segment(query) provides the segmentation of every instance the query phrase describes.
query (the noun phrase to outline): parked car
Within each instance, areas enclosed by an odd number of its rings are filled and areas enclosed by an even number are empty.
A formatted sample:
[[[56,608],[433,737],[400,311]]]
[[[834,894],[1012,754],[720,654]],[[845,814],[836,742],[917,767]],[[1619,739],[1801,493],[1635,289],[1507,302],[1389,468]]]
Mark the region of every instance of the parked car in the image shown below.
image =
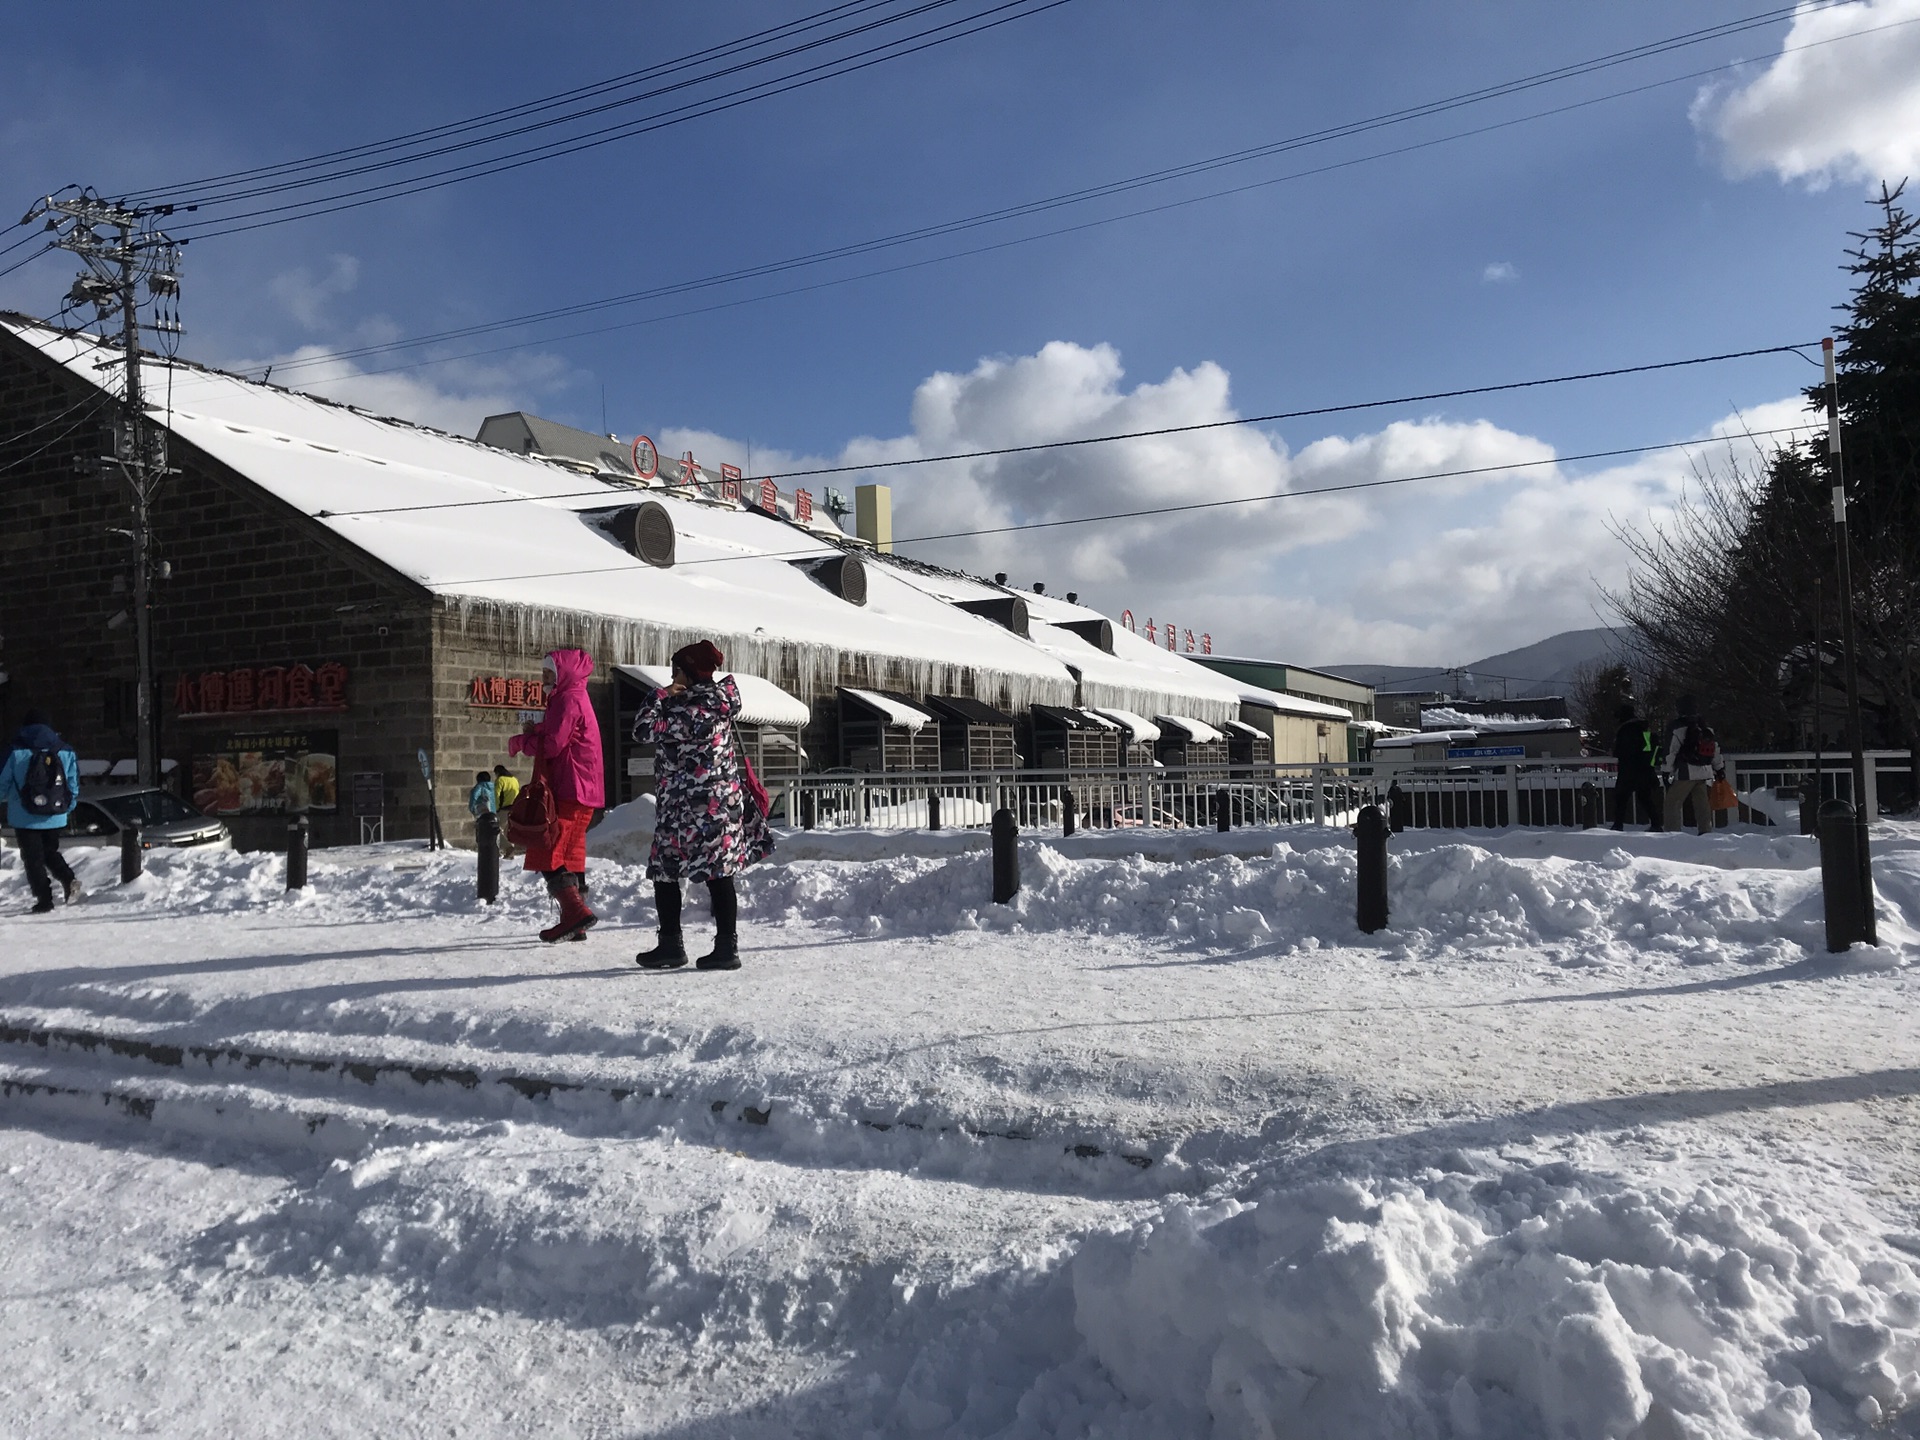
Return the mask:
[[[145,847],[197,847],[232,848],[231,832],[223,822],[202,813],[169,792],[155,788],[143,789],[134,788],[84,794],[77,802],[62,838],[63,846],[118,846],[124,825],[138,822],[142,827]]]

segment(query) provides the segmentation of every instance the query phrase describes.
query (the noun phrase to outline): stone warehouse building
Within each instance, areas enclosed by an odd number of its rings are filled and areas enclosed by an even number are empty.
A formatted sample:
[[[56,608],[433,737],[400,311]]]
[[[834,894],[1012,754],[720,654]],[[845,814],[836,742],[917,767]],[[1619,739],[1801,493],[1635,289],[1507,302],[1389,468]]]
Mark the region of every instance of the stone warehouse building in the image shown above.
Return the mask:
[[[540,707],[540,655],[562,645],[591,652],[612,782],[627,775],[612,680],[616,666],[656,665],[693,638],[713,637],[737,672],[763,677],[808,708],[802,740],[817,766],[837,760],[841,687],[917,697],[955,695],[1022,717],[1033,706],[1115,705],[1218,722],[1239,718],[1248,687],[1119,635],[1097,613],[1048,598],[1038,619],[1006,587],[989,587],[997,605],[960,604],[907,564],[870,554],[795,497],[732,490],[521,454],[184,363],[150,359],[146,393],[174,469],[154,509],[155,557],[170,568],[153,601],[159,751],[189,776],[189,796],[228,819],[242,845],[278,845],[290,809],[308,813],[317,844],[354,842],[376,821],[387,839],[426,835],[429,803],[419,757],[436,773],[441,823],[450,835],[467,834],[464,795],[475,771],[503,761],[507,737]],[[117,759],[135,749],[126,488],[116,473],[82,468],[109,443],[117,353],[95,338],[0,314],[0,545],[10,582],[0,594],[0,725],[37,704],[85,755]]]

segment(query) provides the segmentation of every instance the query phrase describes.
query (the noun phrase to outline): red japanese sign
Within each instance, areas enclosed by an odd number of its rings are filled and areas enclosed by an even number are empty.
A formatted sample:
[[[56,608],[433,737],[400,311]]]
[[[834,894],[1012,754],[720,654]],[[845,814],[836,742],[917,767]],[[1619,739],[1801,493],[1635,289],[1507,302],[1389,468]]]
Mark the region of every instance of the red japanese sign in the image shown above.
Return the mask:
[[[794,519],[801,524],[810,523],[813,515],[813,503],[811,493],[804,489],[797,489],[795,493],[794,508]]]
[[[506,709],[544,709],[546,703],[543,680],[496,676],[475,676],[471,682],[468,702],[469,708]]]
[[[215,670],[181,676],[174,687],[174,707],[178,717],[347,710],[348,667],[332,660],[313,668],[303,663]]]
[[[634,440],[632,447],[632,459],[635,472],[639,479],[648,480],[658,477],[659,455],[653,441],[643,434]]]
[[[771,479],[763,479],[760,485],[760,491],[759,508],[770,514],[778,514],[778,492],[777,487]]]
[[[720,494],[722,498],[731,501],[741,500],[742,490],[742,472],[739,467],[723,462],[720,468],[721,475]]]

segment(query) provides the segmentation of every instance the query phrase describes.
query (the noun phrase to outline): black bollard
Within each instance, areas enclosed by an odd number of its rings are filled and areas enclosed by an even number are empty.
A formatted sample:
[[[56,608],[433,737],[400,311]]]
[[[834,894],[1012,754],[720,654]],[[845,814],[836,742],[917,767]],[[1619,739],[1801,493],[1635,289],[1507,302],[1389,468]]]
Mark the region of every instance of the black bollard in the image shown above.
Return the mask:
[[[305,888],[307,881],[307,862],[310,825],[306,816],[300,815],[289,821],[287,829],[287,890]]]
[[[802,829],[810,831],[816,828],[817,824],[818,801],[817,792],[810,789],[802,792],[800,799],[800,823]]]
[[[1358,845],[1358,874],[1357,925],[1363,933],[1372,934],[1387,927],[1389,916],[1387,876],[1387,850],[1388,824],[1378,805],[1369,805],[1362,808],[1356,826]]]
[[[1070,790],[1063,791],[1062,809],[1063,835],[1069,837],[1075,834],[1077,819],[1077,803],[1074,793]]]
[[[1799,833],[1804,836],[1817,836],[1819,831],[1818,820],[1818,812],[1820,803],[1817,784],[1802,787],[1800,794],[1799,819]]]
[[[1867,898],[1863,892],[1855,813],[1853,805],[1836,798],[1822,803],[1819,813],[1819,838],[1827,947],[1830,952],[1845,952],[1854,941],[1870,940],[1867,916]]]
[[[1216,829],[1223,834],[1231,830],[1230,801],[1228,791],[1224,788],[1216,788],[1212,797],[1212,804]]]
[[[476,817],[478,871],[476,893],[479,900],[492,905],[497,901],[499,890],[500,861],[499,844],[500,825],[498,816],[491,812],[485,812]]]
[[[1010,809],[1001,808],[994,813],[991,823],[993,900],[997,904],[1009,904],[1020,888],[1018,845],[1018,825]]]
[[[121,829],[121,884],[130,883],[142,874],[144,851],[142,827],[139,822],[130,822]]]
[[[1575,806],[1577,820],[1580,828],[1584,830],[1595,828],[1598,823],[1597,813],[1600,801],[1599,791],[1592,781],[1584,781],[1577,787]]]
[[[1411,821],[1412,815],[1411,799],[1396,780],[1390,783],[1387,792],[1388,807],[1390,818],[1390,828],[1392,833],[1402,833]]]
[[[936,792],[930,791],[928,795],[928,830],[937,831],[942,828],[942,808],[940,795]]]

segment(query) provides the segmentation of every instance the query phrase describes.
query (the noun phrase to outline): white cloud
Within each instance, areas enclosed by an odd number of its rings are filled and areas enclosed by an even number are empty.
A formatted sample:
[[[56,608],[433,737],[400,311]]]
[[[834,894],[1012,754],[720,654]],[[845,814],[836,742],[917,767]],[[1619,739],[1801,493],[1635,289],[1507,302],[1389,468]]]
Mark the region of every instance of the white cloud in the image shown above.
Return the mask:
[[[1817,188],[1838,179],[1897,181],[1920,170],[1920,22],[1920,0],[1860,0],[1819,9],[1800,7],[1779,55],[1754,79],[1735,88],[1707,87],[1696,99],[1690,112],[1696,126],[1719,143],[1727,170],[1739,177],[1770,169],[1784,181],[1804,180]],[[1854,39],[1837,39],[1863,29],[1877,32]]]
[[[1519,269],[1511,262],[1499,261],[1486,264],[1481,276],[1483,283],[1495,284],[1517,282],[1520,277]]]
[[[560,390],[573,374],[559,358],[528,353],[489,364],[458,361],[410,370],[373,374],[351,361],[331,358],[337,345],[307,345],[266,358],[235,361],[229,368],[256,375],[271,364],[270,381],[452,433],[473,436],[485,416],[533,407],[535,396]]]
[[[1434,543],[1431,507],[1463,506],[1484,517],[1489,497],[1532,471],[1513,468],[1552,459],[1552,447],[1486,422],[1428,418],[1392,422],[1373,432],[1321,437],[1297,452],[1263,429],[1234,425],[1158,437],[847,475],[841,489],[868,478],[892,484],[897,537],[951,536],[902,547],[909,553],[987,574],[1004,569],[1018,585],[1044,579],[1055,594],[1070,589],[1114,615],[1126,608],[1214,635],[1220,647],[1295,658],[1445,652],[1482,622],[1482,607],[1463,625],[1444,596],[1395,581],[1383,614],[1381,576],[1397,555]],[[844,447],[836,463],[857,464],[1233,420],[1229,376],[1211,361],[1175,370],[1163,380],[1129,386],[1114,348],[1052,342],[1033,355],[985,359],[966,372],[937,372],[916,388],[908,435],[858,438]],[[738,462],[745,448],[721,436],[670,431],[666,446]],[[1485,474],[1307,498],[1304,491],[1465,469]],[[1578,567],[1535,586],[1589,597],[1592,588]],[[1116,512],[1130,517],[1102,523],[955,535]],[[1249,504],[1179,509],[1240,496],[1277,496]],[[1405,523],[1403,495],[1428,508],[1416,524]],[[1512,618],[1530,641],[1546,633],[1522,615]],[[1583,597],[1547,609],[1568,614],[1588,603]],[[782,457],[778,469],[818,463]],[[757,468],[776,468],[755,449]]]
[[[325,274],[316,275],[309,267],[302,265],[276,275],[268,284],[269,292],[296,322],[308,330],[318,329],[327,321],[332,302],[352,292],[358,284],[360,267],[356,257],[345,254],[331,255]]]

